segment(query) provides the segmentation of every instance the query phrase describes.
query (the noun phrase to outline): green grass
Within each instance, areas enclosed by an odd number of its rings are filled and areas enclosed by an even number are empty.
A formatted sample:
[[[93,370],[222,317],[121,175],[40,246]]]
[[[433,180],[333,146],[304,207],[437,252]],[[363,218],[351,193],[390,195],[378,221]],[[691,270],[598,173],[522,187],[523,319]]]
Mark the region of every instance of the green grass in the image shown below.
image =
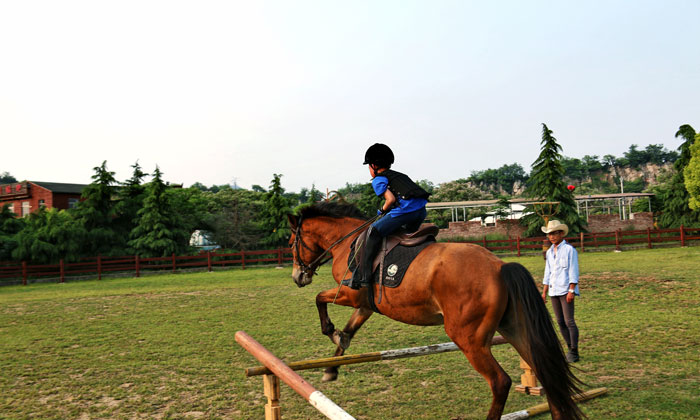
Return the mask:
[[[334,347],[320,332],[314,300],[316,293],[333,285],[327,267],[308,287],[299,289],[290,280],[290,269],[271,268],[155,276],[0,288],[0,419],[263,419],[264,398],[261,378],[244,378],[242,369],[259,364],[234,341],[235,331],[243,329],[280,357],[289,361],[330,356]],[[581,404],[590,419],[690,419],[700,417],[700,260],[700,247],[580,254],[582,295],[577,302],[577,320],[581,333],[581,360],[578,375],[592,387],[608,386],[609,395]],[[321,384],[321,371],[303,371],[301,375],[358,419],[483,419],[491,401],[488,386],[460,353],[448,354],[344,367],[337,382]],[[375,315],[357,335],[348,353],[358,353],[450,341],[441,327],[412,327]],[[285,385],[281,388],[284,419],[319,419],[324,418]],[[517,384],[520,373],[517,356],[510,346],[496,346],[493,352]],[[543,402],[543,398],[511,393],[506,410],[510,412]],[[508,258],[523,263],[539,279],[544,268],[541,257]],[[337,326],[343,326],[352,309],[331,307],[330,313]]]

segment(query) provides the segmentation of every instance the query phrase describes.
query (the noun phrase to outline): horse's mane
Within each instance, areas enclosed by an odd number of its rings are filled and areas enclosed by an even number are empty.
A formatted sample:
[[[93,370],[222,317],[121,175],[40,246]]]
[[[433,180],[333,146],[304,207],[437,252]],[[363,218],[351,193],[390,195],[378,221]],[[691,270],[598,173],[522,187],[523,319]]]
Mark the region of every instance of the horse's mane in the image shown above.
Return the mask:
[[[353,204],[345,202],[341,203],[337,202],[325,202],[316,203],[310,206],[302,208],[299,212],[299,216],[303,219],[306,219],[316,217],[322,217],[324,216],[338,218],[348,217],[363,220],[367,220],[367,217]]]

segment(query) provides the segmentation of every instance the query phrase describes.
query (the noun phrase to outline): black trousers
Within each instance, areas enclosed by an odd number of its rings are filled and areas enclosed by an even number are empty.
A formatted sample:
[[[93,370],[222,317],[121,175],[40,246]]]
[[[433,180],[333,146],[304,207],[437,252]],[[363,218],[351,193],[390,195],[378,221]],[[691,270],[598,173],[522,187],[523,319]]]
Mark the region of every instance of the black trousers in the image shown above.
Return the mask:
[[[560,296],[550,296],[554,313],[561,333],[569,349],[578,349],[579,331],[574,319],[574,301],[569,304],[566,300],[566,295]]]

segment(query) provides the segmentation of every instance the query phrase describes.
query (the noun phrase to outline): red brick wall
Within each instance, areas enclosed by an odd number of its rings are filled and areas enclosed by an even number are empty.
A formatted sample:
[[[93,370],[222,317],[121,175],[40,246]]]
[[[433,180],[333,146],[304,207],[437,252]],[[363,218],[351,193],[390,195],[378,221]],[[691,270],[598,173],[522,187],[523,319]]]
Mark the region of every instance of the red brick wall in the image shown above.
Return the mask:
[[[0,206],[10,205],[14,204],[14,211],[18,216],[22,216],[22,202],[29,202],[30,208],[30,213],[39,210],[39,201],[44,199],[44,204],[47,208],[68,209],[69,207],[69,199],[74,198],[80,200],[81,196],[80,194],[63,193],[53,193],[49,190],[36,184],[28,183],[28,197],[19,198],[14,200],[4,200],[0,201]]]
[[[496,226],[482,226],[480,221],[454,222],[450,222],[448,229],[441,229],[438,237],[442,239],[453,237],[474,237],[479,238],[491,234],[498,234],[513,238],[518,236],[522,236],[526,229],[520,225],[518,220],[501,220],[496,223]]]
[[[588,222],[588,232],[609,232],[618,230],[643,230],[649,228],[654,228],[653,223],[653,214],[650,212],[642,212],[640,213],[633,213],[631,219],[627,220],[620,220],[620,216],[618,214],[602,215],[590,215]]]
[[[450,222],[448,229],[440,229],[439,238],[444,239],[454,237],[458,237],[469,238],[467,237],[479,238],[491,234],[499,234],[511,238],[524,235],[526,228],[520,225],[518,220],[502,220],[497,222],[497,226],[482,226],[480,221],[454,222]],[[633,213],[631,220],[620,220],[620,216],[616,214],[606,215],[593,215],[589,216],[588,227],[588,232],[609,232],[617,230],[643,230],[647,228],[653,228],[653,215],[650,211],[649,212]]]

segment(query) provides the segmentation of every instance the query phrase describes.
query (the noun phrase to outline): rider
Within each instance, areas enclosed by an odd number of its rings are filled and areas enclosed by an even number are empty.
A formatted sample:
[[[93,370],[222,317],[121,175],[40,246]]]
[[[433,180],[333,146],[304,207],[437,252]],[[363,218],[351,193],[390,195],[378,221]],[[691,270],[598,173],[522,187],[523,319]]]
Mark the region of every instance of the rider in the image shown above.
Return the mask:
[[[372,178],[372,186],[376,195],[384,198],[384,202],[378,211],[378,215],[386,215],[373,223],[370,229],[370,233],[367,237],[366,242],[360,263],[353,276],[349,286],[355,290],[372,283],[372,261],[384,238],[403,227],[409,232],[413,232],[417,230],[426,217],[426,204],[430,194],[410,179],[407,175],[390,169],[395,160],[392,150],[384,144],[376,143],[366,150],[364,164],[369,164],[369,171]]]

